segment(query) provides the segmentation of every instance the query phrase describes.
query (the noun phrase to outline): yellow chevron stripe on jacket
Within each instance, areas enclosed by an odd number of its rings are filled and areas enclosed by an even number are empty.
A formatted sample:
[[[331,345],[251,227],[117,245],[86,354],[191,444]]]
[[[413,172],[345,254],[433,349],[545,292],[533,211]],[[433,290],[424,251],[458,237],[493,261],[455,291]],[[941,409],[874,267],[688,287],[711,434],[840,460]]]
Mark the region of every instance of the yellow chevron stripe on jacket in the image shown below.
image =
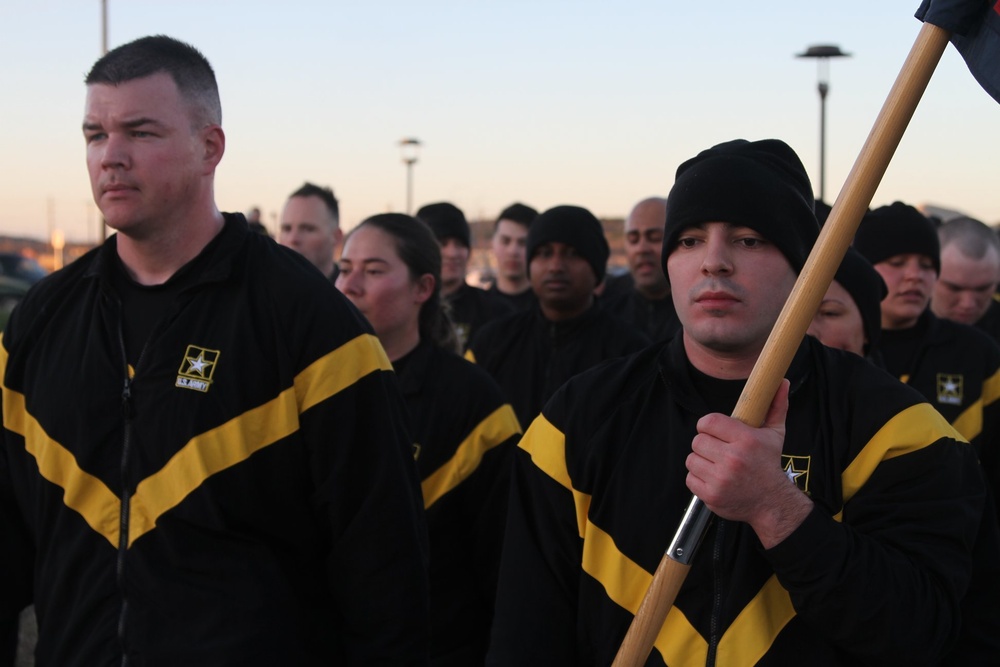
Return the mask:
[[[980,398],[975,401],[970,405],[952,422],[952,426],[967,440],[971,442],[982,432],[983,424],[983,411],[1000,397],[1000,369],[993,375],[986,379],[982,385]]]
[[[298,416],[313,406],[337,394],[370,373],[391,370],[391,365],[376,337],[364,333],[315,361],[295,378],[293,385],[271,400],[191,439],[161,469],[140,482],[131,500],[128,545],[154,528],[159,517],[174,507],[214,474],[245,461],[254,453],[294,433],[299,428]],[[64,503],[82,516],[87,523],[117,548],[119,541],[121,501],[101,480],[82,470],[71,452],[51,437],[26,409],[24,396],[3,386],[3,416],[5,428],[24,437],[26,450],[36,459],[40,476],[63,489]],[[0,363],[5,370],[7,361],[6,349],[0,345]]]
[[[601,584],[610,599],[635,615],[653,578],[652,574],[632,560],[617,547],[612,536],[591,522],[588,514],[592,496],[574,488],[568,472],[565,455],[565,435],[541,414],[533,422],[518,446],[529,453],[535,465],[572,494],[580,536],[583,540],[582,569]],[[881,428],[841,475],[845,503],[868,481],[879,463],[929,446],[943,437],[962,438],[930,404],[922,403],[903,410]],[[718,646],[717,663],[728,665],[752,665],[765,655],[778,634],[796,615],[789,595],[773,574],[724,633]],[[708,652],[707,643],[677,606],[671,608],[654,644],[667,664],[705,664]]]
[[[880,429],[868,442],[860,453],[847,467],[842,474],[842,490],[844,502],[848,502],[869,479],[880,462],[927,447],[943,437],[951,437],[960,441],[964,441],[961,435],[928,403],[919,403],[901,411],[883,425]]]
[[[514,435],[521,433],[521,428],[511,406],[504,403],[484,419],[473,429],[458,447],[453,457],[421,482],[425,509],[430,507],[444,495],[456,487],[476,470],[486,452],[504,442]]]

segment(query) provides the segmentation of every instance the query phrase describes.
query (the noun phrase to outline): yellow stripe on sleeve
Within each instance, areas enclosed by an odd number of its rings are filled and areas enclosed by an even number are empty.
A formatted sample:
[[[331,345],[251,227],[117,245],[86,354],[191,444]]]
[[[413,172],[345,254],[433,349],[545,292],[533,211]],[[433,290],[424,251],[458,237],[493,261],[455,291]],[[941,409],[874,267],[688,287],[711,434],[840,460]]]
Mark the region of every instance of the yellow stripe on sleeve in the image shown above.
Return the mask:
[[[981,399],[985,408],[990,405],[1000,398],[1000,368],[995,373],[984,381],[981,394]]]
[[[522,431],[510,404],[504,404],[491,413],[472,430],[459,446],[452,458],[421,482],[425,509],[430,507],[444,495],[456,487],[476,470],[486,452]]]
[[[983,424],[983,402],[981,398],[967,407],[951,424],[954,429],[966,440],[971,442],[982,432]]]
[[[900,412],[887,422],[882,427],[869,441],[860,453],[842,473],[843,500],[846,504],[868,480],[880,462],[916,451],[933,444],[943,437],[950,437],[960,441],[964,440],[960,434],[946,422],[944,418],[928,403],[919,403]]]
[[[295,378],[294,384],[299,412],[304,412],[318,403],[338,393],[371,373],[378,371],[392,371],[392,367],[377,337],[370,334],[362,334],[315,361]]]

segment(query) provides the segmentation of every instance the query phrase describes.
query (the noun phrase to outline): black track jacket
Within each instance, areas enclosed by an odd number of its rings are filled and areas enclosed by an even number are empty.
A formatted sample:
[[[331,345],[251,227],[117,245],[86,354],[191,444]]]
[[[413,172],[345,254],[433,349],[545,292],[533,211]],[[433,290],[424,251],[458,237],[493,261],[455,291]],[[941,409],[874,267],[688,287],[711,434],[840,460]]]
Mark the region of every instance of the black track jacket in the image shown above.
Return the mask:
[[[791,481],[810,496],[816,507],[802,525],[776,547],[765,551],[748,524],[715,519],[655,643],[648,665],[928,665],[939,659],[959,634],[959,601],[970,580],[971,547],[986,500],[984,481],[972,448],[919,395],[859,357],[827,348],[807,337],[788,372],[791,390],[782,463]],[[609,362],[570,381],[553,398],[523,436],[516,453],[498,599],[488,665],[610,665],[689,500],[685,463],[699,418],[709,410],[692,383],[681,335],[630,357]]]
[[[119,300],[106,279],[116,252],[116,237],[36,285],[16,311],[2,340],[3,428],[0,455],[0,618],[8,618],[33,600],[39,621],[38,666],[424,664],[426,660],[426,535],[402,401],[386,356],[364,320],[325,278],[298,255],[249,230],[242,216],[227,215],[225,228],[205,250],[196,283],[181,294],[154,329],[131,377],[124,358]]]

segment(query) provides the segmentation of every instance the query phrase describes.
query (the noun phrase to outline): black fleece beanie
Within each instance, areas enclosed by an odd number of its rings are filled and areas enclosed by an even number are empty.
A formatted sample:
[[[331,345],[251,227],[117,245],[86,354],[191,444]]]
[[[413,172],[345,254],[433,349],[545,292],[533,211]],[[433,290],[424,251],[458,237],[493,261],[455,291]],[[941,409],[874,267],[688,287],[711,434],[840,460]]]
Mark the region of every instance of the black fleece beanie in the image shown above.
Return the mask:
[[[470,227],[462,211],[453,204],[446,202],[440,202],[423,206],[417,212],[416,217],[428,225],[439,242],[443,242],[446,238],[455,238],[464,244],[466,248],[471,248],[471,234]]]
[[[528,261],[528,271],[530,276],[530,263],[538,247],[546,243],[557,242],[572,246],[591,266],[599,283],[604,277],[610,252],[603,228],[599,220],[588,210],[578,206],[562,205],[550,209],[541,214],[531,223],[526,243],[526,254]]]
[[[686,228],[704,223],[721,222],[752,228],[777,247],[786,257],[796,273],[800,271],[818,235],[819,229],[814,209],[814,198],[809,178],[799,158],[789,146],[780,140],[770,139],[752,142],[740,139],[717,145],[682,163],[677,169],[675,182],[668,196],[661,263],[666,274],[666,259],[675,247],[680,233]]]
[[[898,201],[890,205],[874,209],[864,216],[855,235],[854,246],[873,265],[897,255],[906,254],[919,254],[931,258],[936,273],[940,275],[940,244],[937,232],[932,222],[915,208]]]
[[[835,280],[845,288],[855,302],[861,314],[864,332],[868,342],[865,351],[866,355],[877,347],[881,333],[881,302],[887,294],[887,288],[881,276],[868,261],[856,249],[849,247],[842,262],[835,275]]]

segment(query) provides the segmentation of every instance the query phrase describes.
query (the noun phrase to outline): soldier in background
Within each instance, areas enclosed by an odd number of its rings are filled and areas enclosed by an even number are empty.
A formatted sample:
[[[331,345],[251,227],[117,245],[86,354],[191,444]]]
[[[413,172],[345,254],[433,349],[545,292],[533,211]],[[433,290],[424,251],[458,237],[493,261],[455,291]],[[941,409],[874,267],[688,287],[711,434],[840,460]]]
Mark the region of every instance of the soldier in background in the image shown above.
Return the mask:
[[[666,212],[666,202],[665,198],[651,197],[638,202],[625,220],[625,248],[632,288],[618,291],[614,294],[605,293],[602,304],[610,313],[631,324],[653,341],[663,340],[670,337],[679,330],[680,326],[671,296],[669,284],[660,264],[663,239],[663,228]]]
[[[1000,239],[994,230],[976,219],[961,217],[938,226],[938,235],[940,242],[940,274],[934,288],[931,301],[931,308],[938,317],[977,327],[985,331],[996,340],[1000,341],[1000,304],[997,300],[996,290],[1000,277]]]
[[[442,258],[441,277],[441,294],[450,309],[449,314],[457,332],[461,349],[465,350],[474,333],[486,323],[495,318],[512,312],[511,306],[484,290],[468,284],[466,279],[471,250],[471,230],[464,214],[456,205],[446,202],[439,202],[422,206],[415,215],[430,227],[440,246]]]
[[[513,203],[501,212],[495,224],[490,246],[492,256],[496,264],[496,273],[494,281],[488,290],[494,296],[509,303],[513,309],[518,311],[530,308],[536,301],[527,274],[526,241],[531,223],[537,218],[538,212],[529,206],[519,203]]]

